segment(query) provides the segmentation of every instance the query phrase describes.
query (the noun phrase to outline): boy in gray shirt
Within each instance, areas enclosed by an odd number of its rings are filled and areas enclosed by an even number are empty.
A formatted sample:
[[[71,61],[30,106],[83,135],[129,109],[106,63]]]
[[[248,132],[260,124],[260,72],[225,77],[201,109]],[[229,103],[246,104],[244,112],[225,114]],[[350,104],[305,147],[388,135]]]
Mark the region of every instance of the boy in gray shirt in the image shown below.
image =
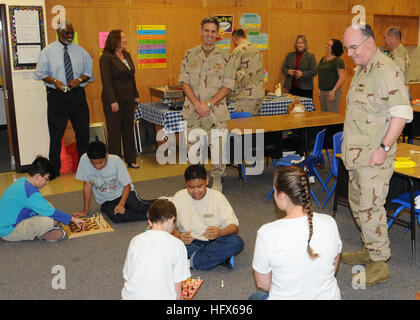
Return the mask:
[[[147,211],[153,200],[142,200],[134,189],[129,173],[123,162],[118,156],[108,154],[105,144],[99,141],[94,141],[89,144],[88,151],[81,157],[75,178],[84,182],[83,186],[84,204],[84,211],[77,213],[83,216],[88,215],[90,200],[93,191],[96,201],[100,206],[101,211],[108,215],[113,222],[125,222],[141,220],[147,220]]]

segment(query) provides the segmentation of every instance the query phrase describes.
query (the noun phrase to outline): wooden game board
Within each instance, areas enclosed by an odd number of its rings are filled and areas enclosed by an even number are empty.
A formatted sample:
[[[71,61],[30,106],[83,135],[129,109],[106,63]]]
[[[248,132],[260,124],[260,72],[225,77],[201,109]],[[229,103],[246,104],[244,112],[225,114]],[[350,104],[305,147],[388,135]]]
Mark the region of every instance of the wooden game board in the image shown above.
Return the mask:
[[[99,212],[93,216],[86,218],[81,218],[86,222],[84,230],[79,229],[72,221],[67,225],[62,224],[62,227],[65,231],[69,239],[88,235],[97,234],[101,233],[114,231],[114,230],[103,216]]]
[[[181,291],[182,298],[185,300],[192,300],[200,287],[203,283],[203,280],[190,278],[184,281],[183,280]]]

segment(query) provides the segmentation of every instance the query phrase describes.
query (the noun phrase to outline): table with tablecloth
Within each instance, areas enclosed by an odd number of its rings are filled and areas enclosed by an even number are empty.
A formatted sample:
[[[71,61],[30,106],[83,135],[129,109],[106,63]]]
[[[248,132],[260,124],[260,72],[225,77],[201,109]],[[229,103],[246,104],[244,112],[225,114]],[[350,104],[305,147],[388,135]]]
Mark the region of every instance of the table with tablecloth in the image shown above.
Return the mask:
[[[151,123],[163,127],[165,134],[175,133],[184,131],[185,123],[181,115],[180,110],[172,110],[166,105],[160,102],[154,102],[150,103],[140,103],[135,111],[135,118],[138,119],[142,118]],[[261,114],[261,116],[266,116],[287,114],[289,105],[296,100],[300,100],[300,103],[305,107],[306,111],[314,111],[313,99],[302,97],[279,96],[281,97],[272,97],[264,99]],[[234,106],[231,102],[228,107],[230,113],[234,113]],[[182,106],[182,101],[174,102],[174,106]]]

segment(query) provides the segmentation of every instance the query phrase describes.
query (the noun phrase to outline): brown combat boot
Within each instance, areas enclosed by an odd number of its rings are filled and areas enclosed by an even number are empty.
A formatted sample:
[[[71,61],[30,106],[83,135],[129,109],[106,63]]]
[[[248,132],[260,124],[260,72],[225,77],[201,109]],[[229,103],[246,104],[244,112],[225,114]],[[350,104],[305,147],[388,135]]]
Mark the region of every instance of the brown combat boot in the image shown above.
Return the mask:
[[[365,285],[368,286],[372,286],[379,283],[384,283],[388,281],[390,276],[390,274],[388,264],[386,261],[375,261],[377,262],[370,261],[366,266],[366,268],[364,272],[365,274]],[[353,276],[354,278],[357,274]]]
[[[357,265],[362,264],[366,264],[370,263],[368,250],[364,247],[359,250],[355,252],[343,252],[341,258],[342,261],[347,264]]]

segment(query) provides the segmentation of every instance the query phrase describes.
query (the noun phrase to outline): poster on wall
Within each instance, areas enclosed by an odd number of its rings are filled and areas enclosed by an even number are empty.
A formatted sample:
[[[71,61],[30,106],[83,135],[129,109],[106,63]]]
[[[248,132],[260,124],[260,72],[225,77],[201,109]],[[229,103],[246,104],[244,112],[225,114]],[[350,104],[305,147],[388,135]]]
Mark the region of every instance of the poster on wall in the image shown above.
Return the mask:
[[[36,64],[41,50],[45,47],[45,26],[42,6],[9,6],[10,36],[11,38],[13,62],[14,70],[31,70],[36,68]]]
[[[212,15],[218,20],[219,24],[219,33],[221,34],[228,33],[232,33],[233,29],[233,15],[222,15],[216,14],[218,15]]]
[[[158,68],[167,68],[167,44],[166,25],[137,25],[137,38],[138,56],[139,68],[143,69]]]
[[[220,48],[225,50],[230,51],[230,39],[228,38],[223,38],[216,41],[216,46],[220,47]]]
[[[268,48],[268,34],[264,33],[261,33],[257,31],[249,31],[247,35],[247,40],[255,46],[260,50],[267,50]]]
[[[104,49],[105,47],[106,40],[108,36],[109,32],[99,32],[99,47],[100,49]]]
[[[241,16],[240,20],[240,24],[243,30],[244,29],[248,30],[251,29],[260,29],[261,27],[261,17],[256,13],[245,13]]]

